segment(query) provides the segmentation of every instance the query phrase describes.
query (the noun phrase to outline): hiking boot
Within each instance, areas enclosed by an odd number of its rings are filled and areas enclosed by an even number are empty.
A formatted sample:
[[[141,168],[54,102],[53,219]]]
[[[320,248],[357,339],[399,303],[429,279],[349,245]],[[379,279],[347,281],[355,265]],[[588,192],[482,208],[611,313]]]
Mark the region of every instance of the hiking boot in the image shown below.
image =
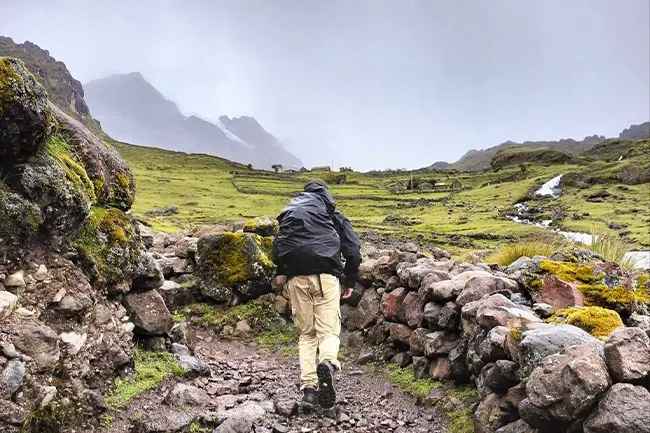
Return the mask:
[[[317,367],[317,374],[319,381],[318,400],[321,407],[327,409],[334,407],[336,400],[336,394],[334,380],[334,375],[335,369],[329,361],[320,362]]]
[[[301,403],[304,409],[314,409],[319,404],[318,391],[314,388],[308,387],[303,389],[303,395]]]

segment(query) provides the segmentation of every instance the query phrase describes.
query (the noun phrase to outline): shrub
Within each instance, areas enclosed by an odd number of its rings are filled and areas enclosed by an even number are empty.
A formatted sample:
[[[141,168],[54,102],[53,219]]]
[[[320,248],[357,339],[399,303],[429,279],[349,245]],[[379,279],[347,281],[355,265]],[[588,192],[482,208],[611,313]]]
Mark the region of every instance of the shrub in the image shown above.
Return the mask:
[[[614,262],[626,267],[633,267],[634,263],[630,258],[626,258],[625,254],[631,250],[631,246],[625,241],[616,235],[612,235],[605,230],[592,227],[591,234],[591,241],[587,248],[599,254],[608,261]]]
[[[528,241],[526,242],[521,242],[505,245],[499,248],[495,254],[486,260],[488,262],[494,262],[504,266],[508,266],[521,257],[527,257],[531,258],[537,255],[545,256],[549,256],[559,248],[559,241],[544,242],[546,241]]]

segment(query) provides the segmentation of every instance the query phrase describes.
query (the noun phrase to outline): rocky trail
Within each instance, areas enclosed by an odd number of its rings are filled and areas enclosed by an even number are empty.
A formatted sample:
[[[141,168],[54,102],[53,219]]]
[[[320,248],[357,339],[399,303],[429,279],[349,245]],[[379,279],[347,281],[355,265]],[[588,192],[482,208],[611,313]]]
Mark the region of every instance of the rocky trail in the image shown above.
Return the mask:
[[[271,354],[258,348],[253,344],[238,340],[225,340],[201,334],[194,353],[209,363],[209,374],[192,379],[180,378],[170,379],[157,388],[137,398],[116,416],[111,428],[98,430],[107,433],[145,432],[150,433],[188,429],[193,432],[239,433],[335,432],[339,431],[362,432],[443,432],[442,422],[434,410],[416,405],[412,398],[398,389],[382,373],[361,369],[353,363],[347,363],[337,380],[338,403],[334,410],[306,412],[299,407],[300,394],[298,380],[299,369],[297,357]]]

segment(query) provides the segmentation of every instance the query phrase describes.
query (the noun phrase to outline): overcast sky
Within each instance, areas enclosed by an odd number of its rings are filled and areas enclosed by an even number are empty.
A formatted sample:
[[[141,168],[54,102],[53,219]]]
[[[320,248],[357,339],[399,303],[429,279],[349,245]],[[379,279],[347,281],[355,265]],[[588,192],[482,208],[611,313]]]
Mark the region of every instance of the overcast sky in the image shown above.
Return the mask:
[[[82,82],[116,73],[139,71],[185,113],[216,120],[220,114],[253,116],[308,165],[335,163],[359,169],[426,166],[437,160],[455,161],[470,148],[483,148],[506,141],[579,138],[596,133],[615,137],[624,127],[650,119],[650,2],[646,0],[237,0],[222,1],[198,0],[0,0],[0,33],[20,42],[30,39],[67,64],[73,75]]]

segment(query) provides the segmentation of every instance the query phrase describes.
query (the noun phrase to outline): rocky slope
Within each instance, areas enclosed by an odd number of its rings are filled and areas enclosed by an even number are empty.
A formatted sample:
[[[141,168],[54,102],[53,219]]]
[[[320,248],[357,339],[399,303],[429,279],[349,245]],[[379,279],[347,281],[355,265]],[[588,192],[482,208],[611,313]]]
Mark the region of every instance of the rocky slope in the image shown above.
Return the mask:
[[[601,143],[606,141],[606,137],[597,135],[586,137],[582,140],[566,139],[562,139],[558,141],[526,141],[522,143],[508,141],[495,146],[484,149],[474,149],[470,150],[457,161],[452,163],[447,163],[443,161],[439,161],[430,166],[430,168],[437,169],[455,169],[463,171],[477,171],[491,168],[491,161],[498,153],[507,149],[523,147],[548,148],[561,152],[565,152],[574,155],[578,155],[591,149]],[[639,125],[633,125],[620,133],[618,138],[640,140],[650,137],[650,121]]]
[[[20,60],[0,56],[0,170],[3,174],[0,183],[0,361],[3,371],[0,387],[0,432],[60,431],[61,425],[76,423],[81,425],[104,409],[102,394],[112,387],[114,378],[133,366],[133,323],[129,322],[121,302],[124,294],[132,290],[146,290],[162,280],[162,273],[156,273],[155,262],[145,255],[137,227],[126,212],[133,202],[135,187],[131,171],[115,150],[47,99],[45,90],[27,70]]]
[[[360,350],[356,363],[361,365],[389,363],[409,371],[410,380],[451,380],[476,386],[480,403],[457,401],[437,389],[422,397],[425,402],[472,415],[475,432],[647,432],[650,362],[649,274],[630,271],[585,250],[560,251],[548,257],[522,258],[506,267],[452,259],[443,249],[422,250],[412,242],[398,249],[379,250],[367,244],[358,284],[341,309],[345,332],[344,346]],[[368,394],[386,386],[379,377],[367,378],[376,384],[350,385],[369,376],[348,362],[341,378],[342,398],[335,413],[304,417],[296,404],[297,390],[290,390],[292,379],[279,380],[280,369],[270,368],[251,347],[220,341],[225,337],[249,338],[254,331],[245,320],[231,326],[217,319],[218,340],[208,336],[193,349],[199,359],[208,359],[204,380],[168,384],[155,395],[138,400],[120,420],[114,431],[160,432],[160,418],[175,431],[186,431],[193,422],[218,432],[257,431],[303,432],[442,431],[440,412],[407,418],[403,409],[413,407],[398,394],[395,404],[388,403],[391,397],[369,399]],[[291,307],[283,276],[272,277],[265,255],[265,240],[276,228],[271,220],[261,219],[227,229],[205,227],[194,233],[154,234],[143,228],[145,243],[168,279],[159,290],[168,308],[196,315],[197,323],[205,323],[206,310],[195,310],[196,301],[235,304],[255,298],[289,319]],[[171,341],[162,344],[182,351],[187,350]],[[280,364],[296,372],[296,365],[278,360]],[[226,257],[240,257],[237,268]],[[248,317],[251,324],[260,319],[256,313]],[[374,405],[382,406],[381,414],[373,410]]]
[[[28,70],[32,73],[47,92],[49,99],[67,113],[80,121],[93,132],[100,133],[101,129],[98,123],[94,120],[84,99],[84,91],[80,82],[73,77],[63,62],[57,60],[50,56],[49,52],[28,41],[22,44],[15,43],[11,38],[0,36],[0,56],[6,56],[21,59],[25,64]]]
[[[86,99],[94,114],[101,123],[106,132],[119,141],[191,153],[203,153],[222,157],[245,164],[250,163],[259,168],[271,168],[271,165],[280,164],[286,167],[300,168],[302,164],[300,160],[285,150],[276,138],[269,133],[254,119],[249,117],[233,118],[222,116],[218,125],[194,116],[186,117],[178,109],[175,104],[167,99],[138,73],[123,75],[117,75],[85,83]]]

